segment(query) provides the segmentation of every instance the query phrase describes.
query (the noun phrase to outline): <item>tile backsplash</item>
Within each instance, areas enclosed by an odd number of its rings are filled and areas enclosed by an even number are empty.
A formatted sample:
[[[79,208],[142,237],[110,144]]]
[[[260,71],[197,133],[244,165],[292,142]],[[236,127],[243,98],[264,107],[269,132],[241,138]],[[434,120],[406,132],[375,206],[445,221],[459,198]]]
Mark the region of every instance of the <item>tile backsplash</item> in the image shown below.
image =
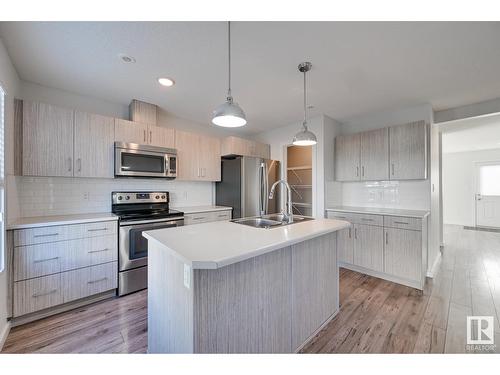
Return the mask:
[[[348,182],[342,183],[342,205],[349,206],[376,207],[391,208],[419,209],[426,210],[430,208],[430,180],[419,180],[417,181],[385,181],[363,182]]]
[[[28,217],[52,215],[59,215],[85,213],[110,212],[111,208],[111,191],[148,191],[153,190],[170,191],[171,207],[202,205],[212,205],[213,189],[213,183],[206,182],[171,181],[148,179],[103,179],[81,178],[45,177],[15,177],[19,203],[19,213],[21,217]]]

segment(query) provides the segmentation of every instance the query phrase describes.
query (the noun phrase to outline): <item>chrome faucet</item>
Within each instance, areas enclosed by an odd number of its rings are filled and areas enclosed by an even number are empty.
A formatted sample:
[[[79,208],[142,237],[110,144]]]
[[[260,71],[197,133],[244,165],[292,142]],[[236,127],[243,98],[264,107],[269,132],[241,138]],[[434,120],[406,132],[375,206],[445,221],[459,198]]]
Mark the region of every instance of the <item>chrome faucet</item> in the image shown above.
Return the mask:
[[[282,212],[284,219],[287,223],[292,223],[293,221],[292,199],[292,192],[290,186],[286,180],[281,179],[281,180],[276,181],[272,186],[269,195],[269,199],[273,199],[276,186],[281,183],[282,184],[286,187],[287,193],[287,210],[282,210]]]

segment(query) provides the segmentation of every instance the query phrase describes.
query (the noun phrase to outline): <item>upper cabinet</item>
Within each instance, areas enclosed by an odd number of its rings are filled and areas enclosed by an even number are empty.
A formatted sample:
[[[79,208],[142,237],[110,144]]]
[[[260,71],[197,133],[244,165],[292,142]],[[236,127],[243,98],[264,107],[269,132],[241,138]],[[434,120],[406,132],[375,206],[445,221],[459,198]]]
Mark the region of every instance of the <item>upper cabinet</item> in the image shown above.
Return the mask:
[[[423,121],[412,123],[353,134],[349,135],[337,136],[335,140],[335,177],[337,181],[362,181],[395,180],[427,179],[427,124]]]
[[[360,134],[353,134],[351,135],[338,136],[335,140],[335,172],[336,180],[341,181],[353,181],[360,180]]]
[[[79,111],[75,111],[74,135],[74,176],[79,177],[103,177],[112,178],[114,175],[114,157],[113,153],[114,131],[114,118]]]
[[[225,138],[222,142],[222,156],[231,155],[237,155],[255,157],[260,157],[266,159],[270,159],[270,145],[262,143],[232,136],[231,136]]]
[[[131,121],[120,119],[115,119],[115,140],[121,142],[156,146],[160,147],[173,148],[175,144],[175,140],[174,129],[166,128],[144,123]]]
[[[389,130],[386,128],[360,133],[361,140],[360,155],[361,176],[361,180],[365,181],[370,180],[389,180],[389,170],[388,166],[389,162]]]
[[[220,181],[221,177],[221,144],[219,139],[189,132],[179,131],[175,131],[175,148],[177,149],[178,167],[178,179],[196,181]]]
[[[396,180],[421,179],[427,179],[427,126],[424,120],[403,125],[390,127],[389,129],[390,147],[390,180]]]
[[[20,174],[31,176],[73,176],[73,132],[74,112],[71,110],[43,103],[26,101],[22,102],[17,101],[16,106],[22,106],[22,110],[16,110],[17,115],[21,114],[22,118],[16,120],[18,128],[17,135],[22,137],[17,142],[18,146],[22,145],[22,148],[18,148],[16,157],[22,158],[22,170]]]

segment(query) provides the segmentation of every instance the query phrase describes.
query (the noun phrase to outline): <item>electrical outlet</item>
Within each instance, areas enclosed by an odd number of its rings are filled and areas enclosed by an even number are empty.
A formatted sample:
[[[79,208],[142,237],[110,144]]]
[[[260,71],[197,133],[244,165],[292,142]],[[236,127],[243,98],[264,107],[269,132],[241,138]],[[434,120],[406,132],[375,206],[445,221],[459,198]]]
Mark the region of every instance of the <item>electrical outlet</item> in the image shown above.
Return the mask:
[[[88,192],[84,192],[83,195],[83,200],[89,200],[90,196],[90,193]]]

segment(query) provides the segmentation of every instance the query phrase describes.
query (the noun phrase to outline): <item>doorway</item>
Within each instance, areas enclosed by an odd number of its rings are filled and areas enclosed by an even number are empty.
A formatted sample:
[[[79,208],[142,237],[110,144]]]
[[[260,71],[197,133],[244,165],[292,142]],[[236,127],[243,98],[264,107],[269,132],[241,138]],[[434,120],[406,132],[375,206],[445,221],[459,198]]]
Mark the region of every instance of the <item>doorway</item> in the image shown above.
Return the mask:
[[[309,216],[313,216],[313,182],[312,173],[313,169],[312,160],[312,146],[297,146],[289,145],[287,148],[287,153],[286,157],[287,163],[287,175],[286,177],[292,191],[292,203],[293,213],[298,215]]]
[[[475,210],[475,227],[489,227],[500,228],[500,161],[494,162],[477,162],[475,168],[476,183]]]

